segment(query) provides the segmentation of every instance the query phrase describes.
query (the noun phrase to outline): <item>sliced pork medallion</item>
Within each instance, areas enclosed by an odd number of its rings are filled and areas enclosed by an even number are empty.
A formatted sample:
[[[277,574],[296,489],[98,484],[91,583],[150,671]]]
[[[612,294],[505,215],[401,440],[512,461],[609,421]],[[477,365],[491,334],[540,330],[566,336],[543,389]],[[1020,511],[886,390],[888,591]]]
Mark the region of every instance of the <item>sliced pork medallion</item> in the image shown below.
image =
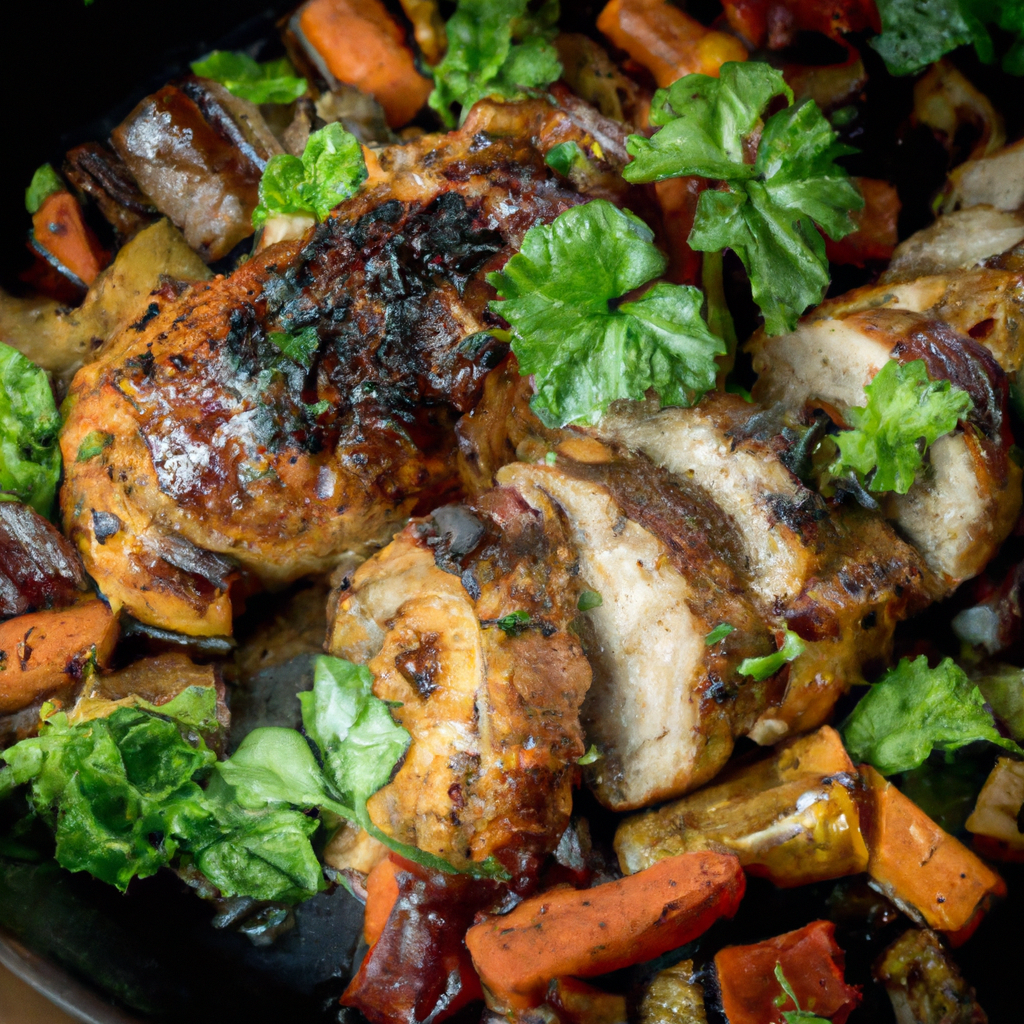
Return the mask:
[[[484,376],[505,351],[488,333],[486,272],[503,262],[534,223],[549,221],[580,198],[553,181],[533,140],[536,126],[554,107],[535,103],[499,108],[479,103],[461,131],[379,151],[368,186],[302,240],[270,246],[236,271],[151,310],[112,341],[101,359],[79,372],[71,389],[62,441],[66,478],[62,499],[65,527],[105,597],[146,623],[194,634],[228,634],[232,614],[226,588],[234,565],[272,586],[330,567],[350,548],[366,551],[389,539],[422,494],[443,489],[454,472],[452,424],[479,396]],[[111,441],[89,459],[77,458],[87,437],[99,430]]]
[[[906,362],[923,359],[932,380],[947,380],[970,395],[974,406],[962,428],[940,438],[929,449],[926,473],[904,494],[878,495],[886,514],[952,591],[960,582],[977,574],[993,555],[1014,525],[1021,508],[1021,470],[1009,456],[1013,441],[1007,415],[1007,379],[991,354],[976,341],[927,316],[894,309],[875,309],[832,319],[805,319],[793,334],[771,338],[757,334],[750,345],[759,377],[753,392],[755,400],[766,407],[779,403],[797,413],[821,408],[841,425],[846,410],[866,403],[864,388],[890,359]]]
[[[895,623],[929,603],[938,585],[921,559],[881,518],[849,504],[831,508],[818,494],[805,486],[786,464],[793,458],[783,427],[773,415],[735,396],[712,392],[692,409],[671,408],[658,411],[657,403],[617,403],[596,429],[598,435],[621,442],[670,472],[701,487],[726,512],[738,531],[751,588],[766,622],[784,623],[807,641],[806,651],[791,665],[786,696],[781,706],[767,709],[750,734],[759,742],[771,743],[790,732],[803,732],[825,721],[838,697],[864,678],[864,666],[880,664],[890,656]]]
[[[491,855],[545,853],[554,848],[569,821],[574,764],[585,750],[578,712],[592,676],[578,637],[570,629],[582,588],[577,557],[557,508],[549,501],[532,508],[514,490],[496,489],[469,506],[445,506],[428,519],[413,521],[392,543],[361,565],[337,592],[327,646],[334,655],[366,663],[375,676],[374,693],[396,703],[393,714],[412,735],[413,741],[397,774],[369,803],[371,818],[387,834],[463,866]]]
[[[594,680],[582,713],[588,741],[595,743],[602,756],[589,771],[591,784],[602,803],[616,810],[637,808],[681,794],[714,776],[731,754],[735,738],[748,730],[767,706],[782,696],[784,672],[760,683],[736,671],[744,658],[765,656],[776,650],[775,640],[746,594],[751,580],[740,566],[740,540],[732,523],[701,490],[671,479],[643,458],[624,456],[594,441],[563,443],[555,465],[516,462],[497,472],[500,485],[516,489],[537,511],[564,518],[579,560],[579,574],[601,602],[581,615],[577,627],[592,665]],[[723,638],[709,645],[707,636],[724,623],[734,628]],[[565,454],[574,448],[579,460]]]

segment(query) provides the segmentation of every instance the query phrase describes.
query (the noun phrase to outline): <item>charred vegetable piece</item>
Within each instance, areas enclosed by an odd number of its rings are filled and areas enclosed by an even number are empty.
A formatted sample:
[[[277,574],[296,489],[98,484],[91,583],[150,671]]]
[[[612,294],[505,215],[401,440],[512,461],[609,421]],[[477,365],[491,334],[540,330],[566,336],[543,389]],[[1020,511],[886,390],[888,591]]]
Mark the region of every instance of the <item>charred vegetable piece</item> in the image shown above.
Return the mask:
[[[43,200],[33,215],[33,247],[49,262],[79,281],[86,287],[90,286],[109,261],[109,254],[104,251],[92,230],[86,225],[80,204],[70,193],[62,189],[51,193]]]
[[[414,1024],[424,1020],[441,1021],[482,996],[482,990],[464,941],[465,931],[479,911],[493,909],[508,890],[496,882],[428,872],[398,857],[394,867],[394,882],[388,884],[388,896],[394,895],[394,900],[381,932],[342,997],[342,1004],[360,1009],[374,1024]]]
[[[868,864],[868,851],[860,830],[860,817],[855,800],[856,773],[837,733],[827,726],[812,735],[789,742],[765,761],[737,769],[713,784],[656,811],[626,819],[616,831],[615,846],[623,872],[632,873],[685,850],[725,848],[736,854],[748,872],[769,877],[778,886],[794,886],[861,872]]]
[[[843,34],[871,27],[878,28],[878,19],[873,0],[723,0],[723,7],[730,26],[756,50],[767,44],[770,49],[782,49],[791,44],[797,32],[818,32],[838,40]]]
[[[665,88],[684,75],[695,73],[716,75],[723,64],[730,61],[744,61],[747,56],[746,48],[735,36],[709,29],[672,3],[655,0],[610,0],[598,17],[597,27],[613,43],[650,71],[659,86]]]
[[[844,982],[844,953],[834,940],[834,924],[826,921],[816,921],[802,928],[753,945],[727,947],[716,954],[714,961],[724,1014],[731,1024],[762,1024],[802,1019],[794,1010],[825,1018],[835,1024],[843,1024],[860,1001],[860,991]],[[779,968],[790,990],[783,989],[775,969]]]
[[[529,5],[526,0],[459,0],[456,10],[446,25],[448,51],[433,72],[435,84],[429,103],[452,128],[457,121],[452,109],[457,104],[465,114],[479,99],[490,96],[519,99],[532,90],[545,87],[560,77],[562,69],[557,50],[553,45],[559,11],[559,0],[547,0],[539,5]]]
[[[988,1016],[977,1002],[974,991],[965,981],[955,963],[948,955],[939,935],[928,929],[909,929],[889,947],[874,968],[875,977],[884,984],[891,1000],[898,1024],[987,1024]]]
[[[980,792],[973,811],[964,826],[974,835],[974,847],[980,854],[997,860],[1024,861],[1024,834],[1021,830],[1021,809],[1024,804],[1024,763],[1000,757]]]
[[[84,576],[81,564],[72,546],[51,524],[31,508],[19,502],[0,501],[0,618],[6,618],[32,611],[70,605],[84,588]]]
[[[685,944],[705,932],[717,918],[733,916],[746,889],[742,868],[735,856],[697,851],[669,858],[635,875],[586,890],[555,889],[523,901],[511,913],[489,919],[469,930],[465,939],[483,983],[499,1004],[512,1008],[534,1006],[542,1002],[550,980],[567,975],[589,977],[638,963]]]
[[[191,77],[166,87],[141,101],[111,135],[113,146],[149,200],[182,230],[189,245],[210,263],[221,258],[252,233],[251,216],[258,202],[258,185],[267,160],[281,150],[264,126],[253,132],[249,126],[262,120],[257,109],[232,96],[219,84]]]
[[[860,771],[866,787],[869,859],[868,872],[877,888],[912,918],[946,934],[953,945],[959,945],[973,933],[993,898],[1006,894],[1003,879],[956,839],[943,831],[922,811],[870,766],[862,765]]]
[[[299,25],[306,40],[320,56],[333,77],[375,97],[384,108],[390,126],[397,129],[411,120],[427,100],[432,85],[416,69],[412,53],[405,44],[403,32],[380,0],[312,0],[300,10]]]
[[[706,1024],[703,986],[694,979],[694,968],[692,960],[684,960],[659,972],[652,980],[644,993],[639,1006],[639,1024]]]
[[[138,186],[122,160],[117,155],[98,143],[85,143],[67,152],[63,167],[64,174],[73,187],[94,202],[102,215],[113,227],[122,241],[130,239],[159,215],[150,201],[140,192]]]
[[[41,698],[74,690],[80,683],[87,664],[91,661],[104,668],[111,657],[118,635],[118,625],[108,606],[98,598],[90,598],[69,608],[24,614],[0,624],[0,713],[9,713],[29,706]]]
[[[50,385],[44,372],[13,348],[0,342],[0,500],[21,500],[45,517],[50,514],[61,470],[60,453],[56,443],[60,422]]]

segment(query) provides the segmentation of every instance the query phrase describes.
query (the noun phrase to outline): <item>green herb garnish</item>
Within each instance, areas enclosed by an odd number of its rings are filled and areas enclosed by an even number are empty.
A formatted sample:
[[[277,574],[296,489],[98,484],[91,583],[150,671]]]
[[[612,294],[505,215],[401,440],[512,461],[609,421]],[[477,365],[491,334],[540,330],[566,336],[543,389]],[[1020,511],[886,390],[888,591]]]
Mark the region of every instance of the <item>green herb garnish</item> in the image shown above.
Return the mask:
[[[28,214],[36,214],[47,197],[56,192],[63,191],[65,186],[61,178],[50,164],[43,164],[35,171],[25,194],[25,204]]]
[[[804,652],[806,644],[796,633],[786,629],[783,645],[773,654],[761,657],[744,659],[737,667],[737,672],[742,675],[750,676],[756,681],[763,681],[776,673],[787,663],[791,662]]]
[[[503,301],[491,302],[491,309],[510,322],[513,348],[523,375],[534,375],[536,393],[530,406],[548,427],[574,422],[596,422],[612,401],[622,398],[641,399],[653,387],[664,405],[690,406],[715,385],[717,370],[715,356],[725,353],[725,343],[709,331],[700,314],[703,297],[697,288],[658,282],[630,301],[621,301],[622,297],[664,273],[668,260],[653,243],[653,233],[641,220],[601,199],[565,211],[550,224],[529,229],[519,252],[509,260],[503,271],[488,276]]]
[[[213,51],[207,58],[191,63],[193,74],[219,82],[234,95],[256,104],[275,103],[285,104],[293,102],[308,91],[306,79],[296,76],[289,60],[285,58],[259,63],[245,52]]]

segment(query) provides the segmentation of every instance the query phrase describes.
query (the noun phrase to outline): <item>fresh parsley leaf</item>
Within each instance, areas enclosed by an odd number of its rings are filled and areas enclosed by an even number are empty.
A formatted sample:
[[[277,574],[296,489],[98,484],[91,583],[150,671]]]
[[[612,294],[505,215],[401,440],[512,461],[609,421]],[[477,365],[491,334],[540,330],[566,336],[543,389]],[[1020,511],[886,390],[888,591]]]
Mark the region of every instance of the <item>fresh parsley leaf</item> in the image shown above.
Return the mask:
[[[300,214],[315,215],[322,222],[336,206],[356,193],[368,174],[359,141],[338,123],[333,123],[311,134],[301,159],[288,154],[277,154],[268,161],[259,185],[259,204],[253,212],[253,226],[259,229],[270,216],[280,214]]]
[[[536,11],[531,11],[529,0],[458,0],[457,8],[447,23],[448,50],[444,58],[433,70],[435,86],[428,102],[450,128],[456,125],[453,106],[461,106],[463,117],[478,100],[491,96],[513,99],[522,98],[528,90],[543,88],[560,77],[563,69],[552,41],[557,33],[559,0],[544,0]]]
[[[552,147],[545,156],[545,163],[557,173],[564,177],[568,177],[574,168],[587,162],[586,156],[578,144],[573,141],[567,141]]]
[[[991,64],[995,58],[995,47],[986,25],[993,25],[1017,36],[1003,57],[1002,66],[1005,71],[1019,75],[1024,74],[1024,10],[1018,0],[876,0],[883,31],[870,43],[884,58],[888,69],[894,75],[915,74],[959,46],[973,44],[980,60]]]
[[[577,605],[578,610],[582,612],[586,612],[595,608],[603,605],[603,598],[601,594],[595,591],[586,590],[580,595]]]
[[[633,159],[622,174],[631,182],[650,182],[676,176],[696,175],[723,182],[721,188],[702,191],[688,243],[696,250],[712,253],[731,248],[744,264],[769,335],[791,331],[803,310],[822,299],[829,280],[825,246],[816,224],[835,240],[856,229],[849,212],[864,205],[858,189],[834,159],[851,151],[838,143],[836,134],[813,100],[793,106],[793,95],[779,71],[759,62],[730,62],[723,65],[720,78],[691,74],[655,94],[650,120],[663,126],[650,140],[634,134],[626,142]],[[779,96],[790,105],[762,122],[765,107]],[[749,148],[756,143],[756,157],[749,161]]]
[[[310,326],[293,335],[285,332],[275,332],[267,334],[268,340],[276,346],[286,358],[302,366],[305,370],[309,370],[312,365],[312,359],[319,346],[319,338],[315,327]]]
[[[494,624],[509,636],[516,636],[526,628],[530,620],[530,616],[528,612],[524,610],[516,610],[494,621]]]
[[[76,462],[80,463],[88,461],[97,456],[114,441],[113,435],[102,431],[95,430],[88,433],[81,443],[76,456]]]
[[[220,82],[234,95],[256,104],[273,103],[285,104],[294,102],[307,91],[307,81],[295,75],[291,64],[287,58],[260,63],[244,52],[213,51],[207,58],[191,63],[193,74]]]
[[[0,500],[20,500],[30,505],[43,516],[50,516],[61,469],[61,459],[57,439],[61,423],[46,373],[15,349],[0,342]]]
[[[717,369],[714,357],[725,352],[724,343],[709,331],[700,314],[702,295],[695,287],[657,283],[631,302],[618,299],[663,273],[667,258],[655,247],[651,230],[635,216],[601,199],[568,209],[549,224],[529,229],[519,252],[510,259],[502,272],[488,275],[503,301],[491,303],[491,309],[506,319],[512,327],[512,347],[524,375],[534,375],[536,393],[530,405],[546,425],[554,427],[573,422],[596,422],[612,401],[621,398],[641,399],[652,387],[665,405],[690,406],[714,386]]]
[[[744,659],[737,667],[737,672],[742,675],[750,676],[756,681],[763,681],[780,670],[785,664],[791,662],[804,652],[806,644],[796,633],[786,629],[783,645],[773,654],[761,657]]]
[[[783,1019],[788,1024],[829,1024],[827,1019],[819,1017],[808,1011],[801,1009],[792,987],[784,975],[780,962],[777,962],[774,971],[775,976],[783,990],[784,995],[776,998],[775,1002],[778,1007],[785,1005],[787,996],[793,1002],[795,1010],[782,1012]]]
[[[921,656],[914,660],[903,659],[870,688],[841,727],[844,742],[853,760],[870,762],[883,776],[910,770],[922,764],[933,750],[950,753],[970,743],[985,740],[1023,756],[1024,750],[998,733],[979,689],[951,659],[945,659],[934,669],[929,668],[926,657]]]
[[[25,194],[25,204],[28,214],[35,214],[49,195],[64,190],[65,186],[61,178],[50,164],[43,164],[35,171]]]
[[[594,763],[602,758],[603,756],[595,745],[591,744],[583,755],[579,759],[577,764],[585,766]]]
[[[736,627],[727,623],[721,623],[705,635],[704,639],[705,645],[709,647],[714,645],[724,639],[734,631]]]
[[[973,406],[970,395],[946,381],[930,381],[923,359],[902,364],[890,359],[865,388],[868,400],[865,407],[853,407],[845,414],[853,429],[841,432],[834,438],[841,454],[829,471],[836,476],[853,469],[862,485],[875,492],[890,491],[905,494],[913,484],[928,446],[952,430]]]
[[[66,714],[54,714],[42,725],[39,736],[20,742],[1,754],[17,784],[31,783],[30,801],[36,812],[55,829],[57,860],[70,871],[84,870],[124,891],[132,877],[149,877],[169,862],[188,835],[207,831],[212,817],[202,803],[202,792],[194,777],[211,766],[216,758],[200,739],[194,745],[183,739],[176,723],[133,708],[118,708],[111,716],[69,726]]]

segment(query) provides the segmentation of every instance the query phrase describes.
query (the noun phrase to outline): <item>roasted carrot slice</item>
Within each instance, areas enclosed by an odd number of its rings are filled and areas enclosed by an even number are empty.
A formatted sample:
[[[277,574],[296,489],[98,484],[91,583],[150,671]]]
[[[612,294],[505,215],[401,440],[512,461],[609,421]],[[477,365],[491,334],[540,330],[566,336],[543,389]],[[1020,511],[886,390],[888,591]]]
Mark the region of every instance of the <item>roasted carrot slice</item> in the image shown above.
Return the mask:
[[[665,88],[684,75],[696,73],[718,76],[721,65],[729,61],[742,61],[747,59],[747,50],[737,38],[729,34],[709,29],[666,0],[610,0],[597,19],[597,27],[610,40],[650,72],[659,86]]]
[[[109,260],[108,254],[103,250],[94,234],[85,223],[80,205],[72,195],[65,191],[57,191],[48,196],[33,216],[33,236],[35,246],[77,277],[87,286],[91,285]]]
[[[38,699],[72,687],[77,683],[88,660],[93,654],[100,668],[107,664],[116,642],[118,631],[117,621],[106,604],[93,596],[79,604],[64,609],[44,611],[18,616],[0,624],[0,713],[9,713],[29,706]]]
[[[855,178],[865,201],[864,208],[851,214],[858,228],[852,233],[837,241],[825,237],[827,259],[835,263],[863,267],[868,260],[890,260],[898,238],[897,223],[901,205],[896,188],[889,183],[881,180],[865,178]]]
[[[1006,894],[1006,887],[1001,877],[956,839],[945,832],[911,801],[869,765],[862,765],[859,770],[865,783],[869,807],[868,820],[869,874],[885,895],[921,918],[931,927],[946,934],[952,944],[957,945],[966,940],[976,927],[993,897]]]
[[[729,1024],[774,1024],[783,1020],[782,1012],[796,1010],[791,999],[785,998],[781,985],[775,974],[776,964],[792,989],[801,1009],[837,1024],[843,1024],[860,999],[858,988],[847,985],[844,979],[844,953],[834,940],[834,924],[817,920],[802,928],[753,945],[726,947],[717,954],[714,960],[721,994],[722,1007]],[[775,1002],[781,997],[786,999],[781,1006]]]
[[[411,51],[405,46],[402,31],[380,0],[312,0],[303,9],[300,16],[300,27],[307,41],[321,56],[335,78],[374,96],[384,109],[389,125],[394,128],[405,125],[424,106],[433,84],[417,72]]]
[[[685,944],[704,932],[720,917],[734,915],[746,887],[739,860],[730,854],[696,852],[668,858],[637,874],[587,890],[554,889],[524,901],[509,914],[492,918],[470,929],[465,939],[482,982],[499,1003],[516,1010],[541,1004],[551,980],[565,976],[590,977],[644,961]]]
[[[366,878],[366,890],[367,896],[364,917],[364,938],[369,946],[373,946],[383,932],[395,903],[399,897],[398,868],[389,858],[385,858],[372,869]]]
[[[771,48],[785,47],[797,31],[815,31],[837,39],[844,33],[873,27],[876,32],[880,30],[879,18],[873,0],[723,0],[723,7],[730,26],[754,47],[759,48],[767,42]]]

